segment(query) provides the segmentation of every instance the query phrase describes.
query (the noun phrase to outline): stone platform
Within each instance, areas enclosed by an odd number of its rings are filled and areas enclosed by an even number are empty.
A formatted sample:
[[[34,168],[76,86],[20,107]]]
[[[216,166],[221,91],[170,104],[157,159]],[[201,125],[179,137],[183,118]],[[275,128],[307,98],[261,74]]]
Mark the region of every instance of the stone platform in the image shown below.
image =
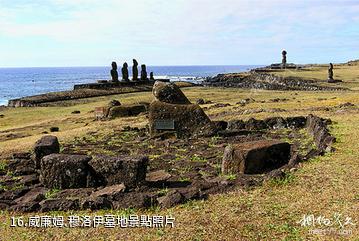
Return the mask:
[[[92,83],[77,85],[74,86],[74,90],[66,91],[54,92],[38,95],[9,100],[8,105],[10,107],[25,107],[48,106],[56,106],[59,102],[97,97],[104,96],[136,92],[151,91],[154,81],[122,82],[112,83],[114,82],[107,82],[99,81],[99,83]],[[169,79],[164,79],[163,82],[169,82]]]
[[[74,90],[83,89],[104,89],[115,88],[128,87],[146,85],[153,85],[155,81],[154,80],[148,81],[141,81],[115,82],[111,82],[104,80],[100,80],[96,83],[92,83],[84,84],[74,85]],[[171,80],[167,79],[161,79],[162,82],[168,82]]]

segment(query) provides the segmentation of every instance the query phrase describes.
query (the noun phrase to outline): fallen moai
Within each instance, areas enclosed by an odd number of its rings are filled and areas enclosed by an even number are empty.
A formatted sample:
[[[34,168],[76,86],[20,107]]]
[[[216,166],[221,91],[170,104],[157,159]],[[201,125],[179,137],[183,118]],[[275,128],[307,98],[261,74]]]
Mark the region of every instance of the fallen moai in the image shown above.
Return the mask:
[[[222,164],[222,173],[227,175],[228,174],[259,174],[267,172],[281,167],[288,163],[290,158],[291,145],[289,143],[283,142],[276,140],[261,140],[259,141],[247,142],[234,145],[230,145],[226,147],[224,152]]]
[[[215,126],[199,105],[191,103],[176,84],[157,81],[154,85],[152,93],[153,92],[155,99],[149,106],[149,127],[151,136],[155,136],[165,132],[174,132],[178,138],[183,138],[191,136],[212,135],[216,132]]]
[[[118,101],[112,100],[109,104],[108,106],[102,107],[97,107],[95,110],[95,118],[99,120],[113,119],[115,118],[136,116],[142,113],[147,112],[148,107],[148,103],[135,104],[123,105]]]

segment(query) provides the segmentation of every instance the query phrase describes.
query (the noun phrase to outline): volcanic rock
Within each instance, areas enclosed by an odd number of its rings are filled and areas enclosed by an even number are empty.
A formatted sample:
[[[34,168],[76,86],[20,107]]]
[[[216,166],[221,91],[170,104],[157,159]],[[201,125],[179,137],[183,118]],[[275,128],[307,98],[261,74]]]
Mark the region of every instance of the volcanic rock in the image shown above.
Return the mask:
[[[79,204],[79,200],[77,199],[47,199],[40,202],[41,209],[40,210],[41,212],[56,211],[63,211],[74,210],[78,210],[80,206]]]
[[[157,135],[163,131],[171,130],[176,132],[178,138],[182,138],[187,137],[194,135],[200,136],[203,135],[210,135],[215,132],[215,128],[211,121],[199,105],[187,104],[170,104],[158,101],[155,101],[150,104],[149,111],[149,120],[150,130],[151,136]],[[169,122],[173,122],[173,127],[163,127],[157,123],[164,121]]]
[[[138,208],[147,208],[152,206],[156,204],[156,200],[153,194],[143,193],[139,193],[133,192],[135,193],[125,193],[118,197],[117,196],[117,200],[112,201],[113,205],[113,208],[116,209]]]
[[[157,171],[151,172],[147,174],[146,179],[146,181],[151,182],[162,182],[168,180],[170,177],[171,179],[171,174],[170,174],[163,170],[159,170]]]
[[[167,83],[159,81],[156,81],[153,87],[153,94],[157,100],[167,103],[172,104],[191,104],[191,103],[183,93],[178,86],[172,83]]]
[[[35,143],[34,149],[35,157],[35,162],[36,168],[39,168],[40,166],[40,161],[44,156],[49,155],[55,153],[59,153],[60,149],[60,145],[56,136],[47,135],[49,136],[44,136],[39,140]]]
[[[97,178],[103,180],[106,185],[114,185],[123,183],[126,187],[133,188],[138,186],[142,184],[145,180],[148,162],[148,157],[142,156],[133,157],[129,156],[118,156],[116,157],[100,155],[94,157],[89,163],[92,167],[96,173]]]
[[[290,156],[290,151],[291,147],[289,143],[273,140],[262,140],[256,141],[243,143],[234,145],[230,145],[225,148],[222,164],[222,173],[225,174],[258,174],[267,172],[271,170],[276,169],[288,163]]]
[[[123,193],[126,189],[125,185],[123,184],[119,184],[117,185],[109,186],[92,193],[90,197],[94,198],[101,197],[108,197],[112,199],[116,199],[116,196]]]
[[[176,190],[175,190],[168,193],[164,196],[157,199],[159,204],[162,208],[169,208],[181,203],[184,201],[184,198],[182,194]]]
[[[91,160],[91,157],[83,155],[52,154],[47,156],[46,156],[41,160],[40,179],[41,183],[46,187],[51,188],[67,189],[68,188],[80,188],[88,186],[88,180],[91,176],[91,171],[87,163]]]
[[[110,119],[112,119],[120,117],[124,117],[135,116],[139,115],[139,114],[147,111],[147,109],[145,105],[139,104],[136,104],[132,105],[126,105],[116,106],[109,108],[107,117]]]

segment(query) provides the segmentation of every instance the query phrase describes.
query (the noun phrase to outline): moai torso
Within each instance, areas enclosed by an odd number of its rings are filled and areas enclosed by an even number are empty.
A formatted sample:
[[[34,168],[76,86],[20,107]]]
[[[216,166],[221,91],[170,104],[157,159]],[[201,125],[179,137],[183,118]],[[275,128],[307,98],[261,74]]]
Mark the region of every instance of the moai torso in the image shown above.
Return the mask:
[[[116,62],[112,62],[112,68],[110,74],[111,72],[112,81],[114,82],[118,82],[118,75],[117,68],[117,64]]]
[[[133,65],[132,69],[133,75],[133,81],[137,81],[138,79],[138,63],[134,58],[133,61]]]
[[[126,62],[123,64],[122,71],[122,79],[125,81],[129,81],[128,65]]]
[[[284,49],[282,52],[282,68],[286,69],[284,68],[286,68],[287,60],[287,55],[286,57],[287,53]]]
[[[141,64],[141,80],[144,81],[148,80],[146,66],[144,63],[142,66]]]
[[[328,78],[329,80],[333,80],[333,65],[331,62],[328,69]]]

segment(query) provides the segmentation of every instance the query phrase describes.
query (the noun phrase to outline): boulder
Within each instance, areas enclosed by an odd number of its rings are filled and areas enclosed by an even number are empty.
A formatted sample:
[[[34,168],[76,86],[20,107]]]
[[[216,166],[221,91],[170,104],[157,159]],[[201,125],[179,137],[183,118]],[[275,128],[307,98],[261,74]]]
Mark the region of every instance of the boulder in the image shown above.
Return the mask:
[[[184,197],[183,196],[179,191],[175,190],[168,193],[164,196],[157,199],[160,206],[160,207],[165,208],[169,208],[181,203],[184,201]]]
[[[120,101],[116,100],[111,100],[108,105],[109,107],[120,106],[121,106],[121,105]]]
[[[23,196],[16,199],[15,201],[16,205],[12,206],[11,210],[15,211],[24,212],[33,212],[39,210],[40,208],[39,202],[40,202],[45,199],[45,195],[47,191],[47,189],[43,187],[38,187],[33,189],[28,192]]]
[[[46,135],[48,136],[43,136],[41,139],[36,142],[34,148],[35,158],[35,162],[36,168],[39,168],[40,166],[40,161],[44,156],[49,155],[55,153],[59,153],[60,149],[60,146],[58,140],[56,136]]]
[[[112,199],[116,199],[117,196],[123,194],[121,193],[125,192],[126,188],[124,184],[117,184],[119,185],[114,185],[106,187],[92,193],[90,197],[92,198],[103,197],[109,198]]]
[[[111,119],[121,117],[126,117],[135,116],[139,115],[139,114],[147,111],[146,106],[141,104],[134,104],[132,105],[128,105],[114,106],[109,109],[108,113],[107,118]]]
[[[54,195],[53,197],[57,199],[65,199],[63,198],[70,199],[82,199],[90,196],[91,194],[95,189],[93,188],[80,188],[78,189],[69,189],[63,190],[55,194]]]
[[[158,81],[156,81],[153,86],[153,91],[152,89],[153,94],[157,100],[163,102],[171,104],[191,104],[191,103],[183,93],[178,86],[173,83],[169,83]]]
[[[0,200],[3,201],[5,200],[12,201],[26,194],[30,189],[27,187],[23,187],[15,190],[10,190],[2,192],[2,194],[0,191]]]
[[[41,161],[40,178],[41,183],[46,187],[51,188],[67,189],[68,188],[82,188],[88,186],[88,182],[91,178],[91,171],[87,163],[91,160],[91,157],[84,155],[78,155],[56,154],[52,154],[44,157]]]
[[[314,141],[316,145],[320,152],[324,153],[325,152],[329,152],[334,150],[332,146],[336,141],[336,138],[331,135],[328,130],[327,126],[330,122],[330,120],[326,120],[313,115],[309,115],[307,118],[307,128],[309,133],[314,136]]]
[[[108,156],[101,155],[93,157],[89,164],[95,172],[98,179],[102,180],[106,185],[114,185],[123,183],[126,187],[133,188],[138,186],[142,184],[145,180],[148,162],[148,157],[142,156],[133,157],[129,156],[116,156],[118,157]]]
[[[159,171],[154,171],[147,174],[146,179],[146,181],[151,182],[162,182],[166,181],[173,176],[164,170],[157,170]]]
[[[222,131],[226,130],[228,126],[228,122],[224,121],[212,121],[212,123],[216,130],[221,131]]]
[[[261,140],[259,141],[247,142],[239,144],[227,146],[225,149],[222,162],[222,173],[226,175],[227,174],[258,174],[267,172],[280,167],[288,163],[290,157],[291,145],[288,143],[275,140]]]
[[[33,175],[28,175],[22,176],[20,180],[20,184],[22,184],[26,186],[29,186],[39,183],[39,178],[37,174],[31,174]]]
[[[47,199],[40,202],[41,209],[40,210],[41,212],[58,211],[78,210],[80,206],[79,204],[79,200],[77,199]]]
[[[256,130],[260,130],[267,129],[268,127],[264,121],[262,120],[257,120],[253,118],[250,118],[246,123],[245,128],[248,130],[252,130],[250,131]]]
[[[155,136],[159,134],[164,131],[168,131],[170,130],[176,133],[178,138],[183,138],[195,135],[199,136],[204,135],[211,135],[216,132],[216,128],[208,117],[199,105],[191,104],[185,104],[187,105],[179,104],[170,104],[158,101],[155,101],[150,104],[149,111],[149,120],[150,130],[151,136]],[[158,123],[166,123],[164,125]]]
[[[120,196],[115,199],[117,200],[112,201],[113,205],[113,209],[118,209],[139,208],[147,208],[152,206],[156,204],[156,199],[153,194],[143,193],[134,192],[132,193],[124,193]]]
[[[206,199],[208,195],[204,194],[201,187],[193,186],[191,186],[187,188],[184,188],[180,190],[179,191],[186,201],[187,200],[193,200]],[[211,185],[214,186],[216,185]]]
[[[0,201],[0,210],[8,210],[10,206],[9,204],[4,202]]]
[[[13,172],[14,176],[30,175],[35,173],[36,172],[35,163],[33,160],[29,159],[14,159],[9,163],[9,167],[12,172]]]
[[[246,125],[246,123],[242,120],[231,120],[233,121],[228,121],[227,128],[227,130],[233,131],[236,130],[241,130],[245,129]]]
[[[88,197],[81,201],[81,205],[80,203],[81,209],[97,210],[104,209],[112,209],[113,207],[112,202],[110,201],[105,197]]]
[[[59,131],[59,127],[50,127],[50,132],[58,132]]]
[[[205,104],[205,100],[201,98],[200,98],[196,100],[196,104],[202,105]]]
[[[40,205],[39,202],[28,202],[26,203],[22,203],[14,205],[9,208],[9,210],[16,212],[24,212],[22,213],[29,212],[36,212],[40,209]]]
[[[296,117],[289,117],[285,118],[279,117],[271,117],[264,120],[264,122],[268,128],[278,129],[283,128],[290,128],[294,129],[299,128],[304,128],[306,124],[306,117],[300,116]]]

